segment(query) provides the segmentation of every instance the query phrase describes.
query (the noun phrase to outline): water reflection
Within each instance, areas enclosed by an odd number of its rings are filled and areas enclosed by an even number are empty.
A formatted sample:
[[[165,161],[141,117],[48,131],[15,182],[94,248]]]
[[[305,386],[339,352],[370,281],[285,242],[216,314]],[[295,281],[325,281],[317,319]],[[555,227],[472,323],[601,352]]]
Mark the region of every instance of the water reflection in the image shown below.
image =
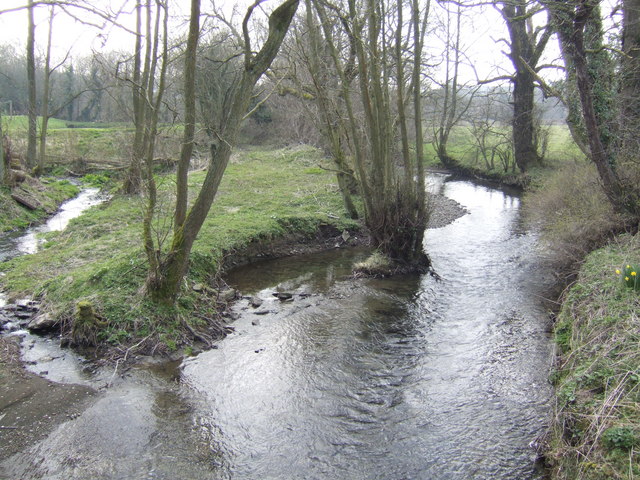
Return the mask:
[[[347,251],[256,264],[238,272],[229,279],[244,292],[263,298],[259,316],[246,300],[237,306],[236,332],[214,349],[183,365],[183,380],[207,398],[203,411],[197,413],[197,423],[209,425],[207,436],[224,454],[228,478],[402,478],[459,479],[475,478],[524,479],[537,477],[529,444],[541,430],[549,392],[546,380],[550,346],[545,333],[545,314],[528,279],[536,276],[535,238],[519,229],[519,199],[497,191],[463,182],[441,182],[435,186],[468,208],[470,213],[446,227],[429,231],[424,242],[442,282],[428,275],[376,280],[350,280],[347,275],[352,259]],[[291,302],[279,302],[271,293],[278,287],[305,294]]]

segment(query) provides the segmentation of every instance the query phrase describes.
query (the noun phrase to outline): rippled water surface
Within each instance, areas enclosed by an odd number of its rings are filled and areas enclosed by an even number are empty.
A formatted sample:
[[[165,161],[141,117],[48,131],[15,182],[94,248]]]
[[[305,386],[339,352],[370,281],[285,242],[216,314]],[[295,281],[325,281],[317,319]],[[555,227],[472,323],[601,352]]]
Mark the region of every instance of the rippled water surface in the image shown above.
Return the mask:
[[[429,275],[377,280],[349,280],[349,266],[362,252],[336,252],[261,263],[237,271],[229,280],[245,293],[259,296],[265,303],[254,309],[246,300],[237,306],[236,332],[221,343],[219,347],[185,363],[182,380],[206,397],[206,405],[195,418],[202,432],[219,454],[219,478],[478,479],[517,479],[538,478],[531,445],[543,427],[550,390],[546,380],[550,355],[546,313],[538,295],[544,276],[537,266],[535,238],[519,226],[519,198],[465,182],[435,182],[434,187],[467,207],[470,213],[447,227],[428,231],[425,243],[441,281]],[[294,293],[294,301],[282,302],[272,295],[277,290]]]
[[[116,368],[94,374],[78,373],[76,378],[100,389],[100,394],[80,416],[63,423],[45,439],[0,464],[0,478],[93,479],[413,479],[430,480],[461,479],[522,480],[540,478],[531,444],[543,430],[551,390],[546,379],[550,358],[546,313],[541,297],[549,277],[540,266],[535,237],[520,226],[518,197],[465,182],[433,178],[430,187],[464,204],[470,213],[446,227],[427,231],[425,245],[440,279],[430,275],[374,280],[348,278],[352,262],[367,256],[363,250],[342,250],[257,263],[234,271],[228,280],[246,296],[236,306],[235,331],[214,349],[176,365],[131,370],[123,378]],[[56,350],[39,342],[29,349],[38,369],[38,355],[47,358],[49,374],[73,379],[68,370],[84,368],[81,361],[65,369],[55,366]],[[273,294],[281,291],[292,294],[292,301],[281,301]]]

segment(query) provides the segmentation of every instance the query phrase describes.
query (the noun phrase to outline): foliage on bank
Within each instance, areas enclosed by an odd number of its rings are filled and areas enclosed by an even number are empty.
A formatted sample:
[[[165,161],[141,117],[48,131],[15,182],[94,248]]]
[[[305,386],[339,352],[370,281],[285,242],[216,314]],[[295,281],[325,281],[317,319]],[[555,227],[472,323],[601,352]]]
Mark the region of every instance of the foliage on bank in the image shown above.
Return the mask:
[[[11,197],[12,189],[8,187],[0,187],[0,232],[22,229],[39,222],[54,212],[62,202],[76,195],[79,191],[78,187],[65,180],[57,180],[46,178],[39,180],[29,178],[20,184],[17,189],[22,197],[28,197],[33,204],[38,205],[38,208],[32,210],[18,203]]]
[[[639,274],[634,267],[640,260],[640,236],[623,235],[607,246],[588,255],[581,269],[578,279],[566,294],[555,331],[555,336],[559,351],[558,364],[553,377],[556,389],[556,405],[547,454],[554,479],[610,480],[634,478],[640,474],[640,297],[632,279]]]
[[[228,256],[257,244],[266,244],[292,234],[310,239],[326,225],[337,231],[357,229],[359,225],[345,217],[334,174],[318,167],[322,160],[321,152],[309,147],[293,147],[268,151],[246,150],[237,154],[230,164],[221,185],[218,196],[193,248],[189,275],[183,286],[183,293],[175,309],[161,309],[147,301],[140,291],[148,271],[141,240],[144,199],[117,195],[107,203],[94,208],[71,222],[66,231],[47,234],[44,249],[37,254],[17,258],[0,266],[6,275],[1,281],[14,297],[34,295],[42,299],[47,309],[69,329],[73,323],[78,301],[90,302],[100,326],[96,339],[118,345],[130,345],[145,339],[148,344],[170,349],[192,340],[193,331],[203,327],[217,316],[224,299],[218,297],[216,286],[217,274]],[[154,224],[154,234],[161,240],[166,237],[171,221],[172,204],[174,200],[174,179],[172,175],[157,176],[162,214]],[[189,182],[194,188],[203,181],[205,171],[190,174]]]

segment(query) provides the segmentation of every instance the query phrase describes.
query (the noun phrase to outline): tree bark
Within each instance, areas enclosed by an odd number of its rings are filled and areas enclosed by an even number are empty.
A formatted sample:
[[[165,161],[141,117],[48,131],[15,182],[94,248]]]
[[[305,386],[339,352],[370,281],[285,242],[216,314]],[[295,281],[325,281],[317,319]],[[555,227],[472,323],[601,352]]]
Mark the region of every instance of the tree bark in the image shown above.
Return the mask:
[[[197,58],[197,49],[200,25],[199,19],[200,15],[200,0],[191,0],[191,8],[189,30],[185,55],[184,79],[185,115],[185,126],[181,148],[180,159],[178,164],[176,177],[177,189],[176,208],[174,218],[175,229],[181,229],[186,217],[188,198],[188,174],[194,144],[196,113],[196,104],[195,81]]]
[[[136,0],[136,35],[134,51],[134,65],[132,75],[132,101],[135,130],[130,163],[127,174],[124,181],[123,190],[125,194],[134,195],[140,193],[142,178],[142,160],[144,157],[144,136],[145,115],[146,111],[145,106],[145,96],[143,84],[144,81],[142,71],[142,40],[144,36],[142,29],[142,0]],[[150,44],[149,28],[147,28],[147,34],[146,38],[147,44]],[[147,12],[147,24],[148,26],[149,16]]]
[[[623,24],[622,49],[624,54],[621,58],[621,74],[620,103],[621,107],[619,123],[620,127],[621,149],[625,154],[633,152],[632,155],[637,155],[640,145],[638,138],[638,132],[640,132],[640,0],[623,0]]]
[[[335,78],[321,60],[324,56],[321,47],[321,39],[310,0],[306,0],[306,14],[307,34],[309,38],[310,50],[307,64],[315,92],[315,102],[320,114],[320,129],[328,144],[330,153],[337,170],[336,174],[339,188],[343,199],[343,204],[349,217],[358,220],[359,216],[352,197],[352,192],[360,189],[345,154],[345,129],[339,109],[332,101],[329,89],[334,85],[327,85],[335,82]],[[335,101],[340,102],[339,96]]]
[[[51,57],[52,37],[54,14],[54,6],[50,6],[50,11],[48,31],[48,36],[45,59],[43,85],[42,106],[41,119],[42,117],[42,124],[40,134],[40,148],[38,158],[38,174],[42,174],[44,170],[46,162],[46,145],[49,115],[50,86],[51,82]]]
[[[34,0],[29,0],[28,5],[28,17],[27,48],[27,71],[28,93],[28,132],[27,157],[26,159],[28,168],[34,168],[37,163],[37,109],[35,51],[35,43]]]
[[[635,214],[638,208],[637,203],[626,195],[615,170],[615,161],[611,147],[611,130],[606,120],[611,114],[610,108],[604,108],[604,100],[599,98],[598,92],[594,92],[595,75],[610,73],[603,70],[607,65],[598,59],[590,64],[585,46],[585,30],[588,25],[598,24],[599,20],[592,18],[600,13],[597,4],[589,0],[583,0],[569,4],[555,0],[546,4],[553,18],[555,27],[563,46],[563,54],[568,56],[568,61],[575,69],[575,76],[591,158],[597,169],[604,191],[612,205],[619,211],[625,211]],[[602,31],[592,33],[602,38]],[[596,111],[596,101],[600,109]]]
[[[8,170],[7,163],[8,163],[5,158],[4,139],[2,124],[2,111],[0,105],[0,185],[7,185],[7,174]]]

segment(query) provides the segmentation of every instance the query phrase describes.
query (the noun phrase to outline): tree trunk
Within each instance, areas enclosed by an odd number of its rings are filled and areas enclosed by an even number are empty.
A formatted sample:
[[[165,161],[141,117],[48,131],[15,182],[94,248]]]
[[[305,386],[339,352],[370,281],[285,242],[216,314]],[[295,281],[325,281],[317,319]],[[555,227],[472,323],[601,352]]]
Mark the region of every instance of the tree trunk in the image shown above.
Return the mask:
[[[535,77],[532,71],[536,70],[538,62],[551,35],[550,27],[545,27],[538,37],[531,20],[533,13],[525,0],[502,1],[501,13],[507,25],[510,38],[510,48],[509,57],[515,70],[515,74],[512,78],[513,88],[513,114],[512,123],[515,160],[521,172],[525,172],[532,166],[540,161],[534,134],[535,123],[534,118],[534,103]]]
[[[197,49],[200,25],[199,21],[200,13],[200,0],[191,0],[191,9],[189,31],[185,56],[184,84],[185,110],[185,125],[179,163],[178,163],[176,176],[177,188],[176,208],[174,218],[175,228],[182,228],[186,217],[188,188],[188,173],[193,149],[195,132],[196,110],[195,78],[197,58]]]
[[[513,84],[513,118],[512,122],[515,160],[521,172],[527,172],[531,166],[539,163],[539,158],[534,140],[534,92],[535,88],[533,76],[527,71],[518,71],[514,77]]]
[[[194,242],[208,214],[227,166],[233,147],[236,142],[241,123],[249,107],[255,85],[276,56],[298,6],[299,0],[286,0],[270,14],[268,37],[259,52],[255,53],[251,49],[248,25],[255,4],[248,9],[243,25],[245,43],[244,48],[244,69],[240,80],[234,91],[232,104],[222,130],[210,144],[210,163],[201,189],[193,205],[187,214],[182,226],[175,228],[169,253],[161,260],[158,270],[149,272],[146,284],[146,289],[150,297],[157,303],[173,305],[179,293],[183,278],[187,273],[190,253]],[[195,71],[189,78],[194,81]]]
[[[142,180],[142,160],[144,157],[144,144],[145,106],[145,94],[143,84],[144,81],[142,73],[142,40],[144,36],[142,29],[142,5],[141,0],[136,0],[136,35],[134,57],[134,66],[132,78],[132,101],[135,130],[130,163],[127,174],[124,180],[123,190],[125,194],[134,195],[140,192]],[[146,39],[148,45],[151,41],[148,28],[147,27],[147,34]],[[147,25],[148,27],[149,17],[147,13]]]
[[[623,0],[623,28],[622,49],[624,53],[621,57],[621,84],[619,101],[621,106],[619,122],[620,126],[621,150],[626,154],[637,156],[640,146],[638,135],[640,131],[640,0]]]
[[[327,85],[336,81],[332,74],[320,60],[323,56],[321,48],[321,39],[310,0],[306,0],[306,12],[307,34],[309,38],[310,50],[307,64],[310,75],[313,80],[313,86],[315,90],[315,102],[320,113],[320,130],[328,143],[331,156],[337,169],[336,173],[338,184],[343,200],[343,204],[349,217],[353,219],[358,219],[359,215],[352,198],[352,193],[360,190],[344,151],[343,139],[345,130],[339,109],[332,101],[330,90],[333,85]]]
[[[569,62],[575,69],[575,74],[577,89],[579,94],[586,134],[588,140],[591,159],[596,166],[604,191],[614,208],[635,214],[638,207],[634,200],[626,197],[614,167],[615,162],[610,148],[611,131],[605,119],[612,114],[610,110],[597,112],[594,105],[598,101],[598,95],[594,90],[595,79],[590,70],[585,43],[585,28],[590,24],[598,23],[600,19],[591,19],[595,15],[600,15],[596,5],[588,2],[573,4],[573,8],[568,8],[566,3],[549,2],[547,5],[552,15],[560,40],[563,44],[563,54],[569,56]],[[594,74],[598,74],[598,68],[606,67],[601,61],[591,65]],[[602,31],[591,33],[599,35],[602,39]],[[597,104],[602,107],[601,103]]]
[[[51,5],[50,10],[48,36],[47,47],[45,59],[43,84],[42,107],[41,117],[42,119],[42,124],[40,134],[40,146],[37,173],[42,174],[44,170],[46,162],[46,145],[49,115],[50,115],[49,111],[50,89],[51,69],[50,65],[51,61],[52,32],[53,28],[54,12],[54,7]]]
[[[0,186],[7,184],[7,171],[8,171],[6,162],[5,158],[4,143],[4,137],[2,125],[2,116],[1,105],[0,107]]]
[[[34,0],[29,0],[28,5],[28,23],[27,46],[27,71],[28,93],[28,121],[27,156],[26,160],[28,169],[34,168],[37,163],[37,109],[35,51],[35,43]]]

